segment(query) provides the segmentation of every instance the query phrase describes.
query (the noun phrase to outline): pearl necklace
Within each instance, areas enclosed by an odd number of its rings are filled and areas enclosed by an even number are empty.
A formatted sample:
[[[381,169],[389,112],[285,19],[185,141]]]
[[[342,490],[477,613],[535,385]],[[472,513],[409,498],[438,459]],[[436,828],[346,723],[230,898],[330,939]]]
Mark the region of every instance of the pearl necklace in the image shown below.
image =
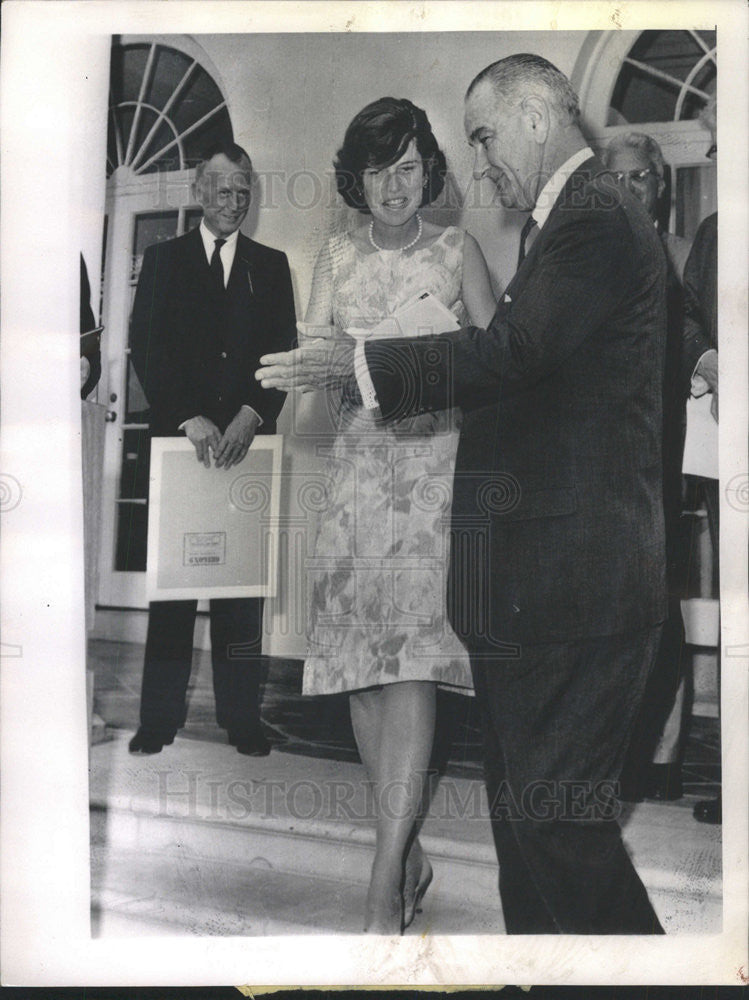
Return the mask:
[[[368,231],[369,241],[376,251],[381,251],[391,252],[393,251],[401,253],[410,249],[418,243],[422,235],[423,229],[422,217],[417,211],[416,215],[418,230],[415,238],[405,245],[401,247],[391,248],[382,247],[377,244],[374,238],[374,218],[370,222]]]

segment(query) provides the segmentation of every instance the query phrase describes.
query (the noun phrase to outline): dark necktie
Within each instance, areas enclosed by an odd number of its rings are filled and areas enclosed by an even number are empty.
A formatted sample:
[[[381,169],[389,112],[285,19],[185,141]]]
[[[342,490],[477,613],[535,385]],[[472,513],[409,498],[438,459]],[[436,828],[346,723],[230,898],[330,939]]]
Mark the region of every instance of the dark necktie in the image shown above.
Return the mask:
[[[210,263],[210,268],[215,278],[219,288],[223,291],[225,286],[224,283],[224,273],[220,253],[222,246],[226,243],[226,239],[215,239],[215,246]]]
[[[519,268],[523,261],[526,255],[526,241],[528,236],[537,223],[531,214],[523,225],[520,236],[520,242],[517,267]]]

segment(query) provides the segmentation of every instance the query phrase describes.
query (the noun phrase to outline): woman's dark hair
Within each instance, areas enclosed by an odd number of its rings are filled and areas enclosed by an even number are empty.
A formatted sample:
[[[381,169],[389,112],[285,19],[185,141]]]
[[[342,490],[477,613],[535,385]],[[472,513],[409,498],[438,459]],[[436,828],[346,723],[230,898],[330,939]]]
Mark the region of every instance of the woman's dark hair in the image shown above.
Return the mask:
[[[408,100],[384,97],[368,105],[357,114],[346,129],[343,145],[337,154],[334,166],[338,190],[346,204],[364,213],[369,213],[364,194],[362,176],[366,168],[380,169],[390,166],[403,156],[410,142],[415,138],[417,150],[423,161],[425,182],[421,205],[426,205],[435,200],[443,189],[447,169],[445,156],[438,146],[425,112]]]

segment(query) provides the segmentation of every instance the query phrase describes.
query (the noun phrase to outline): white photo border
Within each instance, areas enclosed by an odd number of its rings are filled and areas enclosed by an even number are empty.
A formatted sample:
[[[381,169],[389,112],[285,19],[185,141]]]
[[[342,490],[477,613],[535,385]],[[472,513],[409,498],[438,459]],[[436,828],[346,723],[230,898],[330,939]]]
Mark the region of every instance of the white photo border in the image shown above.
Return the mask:
[[[608,3],[462,2],[176,2],[104,0],[10,0],[4,4],[0,88],[2,95],[3,182],[0,238],[3,289],[1,321],[3,485],[1,728],[2,777],[2,976],[5,985],[208,985],[212,984],[440,986],[518,984],[739,984],[748,973],[747,770],[747,398],[747,8],[740,0]],[[91,939],[89,918],[89,854],[82,518],[77,338],[60,334],[77,328],[81,176],[76,138],[79,120],[102,94],[101,39],[120,34],[358,31],[560,31],[683,27],[718,27],[719,131],[721,390],[720,462],[723,494],[721,534],[724,920],[722,934],[656,938],[538,937],[406,937],[393,941],[348,937]],[[728,504],[725,490],[732,485],[740,501]]]

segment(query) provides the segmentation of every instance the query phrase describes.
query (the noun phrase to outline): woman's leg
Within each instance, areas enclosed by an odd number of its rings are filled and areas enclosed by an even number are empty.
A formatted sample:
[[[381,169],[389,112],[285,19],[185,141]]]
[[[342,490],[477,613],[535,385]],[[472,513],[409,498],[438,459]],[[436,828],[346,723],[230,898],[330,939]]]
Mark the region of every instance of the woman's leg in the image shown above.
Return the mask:
[[[352,726],[358,750],[368,778],[375,785],[378,779],[378,767],[381,721],[382,687],[353,692],[350,696],[349,701]]]
[[[352,697],[352,719],[365,766],[374,777],[377,808],[377,844],[367,902],[365,925],[370,932],[397,934],[401,932],[403,919],[404,858],[412,840],[415,824],[425,798],[435,722],[436,685],[432,682],[416,681],[390,684],[375,692],[363,692]],[[420,847],[415,847],[409,889],[411,904],[419,876],[423,863]],[[409,921],[414,915],[410,906]]]

